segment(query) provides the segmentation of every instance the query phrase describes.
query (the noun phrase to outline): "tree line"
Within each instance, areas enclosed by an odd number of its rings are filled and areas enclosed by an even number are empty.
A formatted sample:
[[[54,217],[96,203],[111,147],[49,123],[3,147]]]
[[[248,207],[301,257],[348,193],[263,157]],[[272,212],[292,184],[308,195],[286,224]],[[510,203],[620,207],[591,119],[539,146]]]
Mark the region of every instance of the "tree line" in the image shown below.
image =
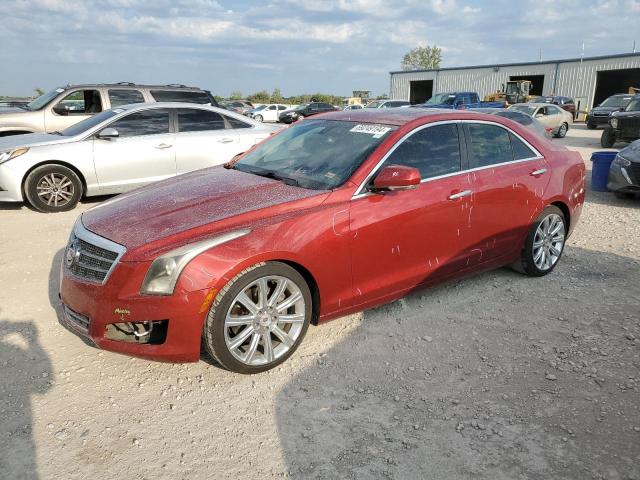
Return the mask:
[[[270,93],[266,90],[262,90],[255,93],[244,96],[241,91],[235,91],[227,98],[230,100],[247,100],[253,103],[279,103],[292,105],[296,105],[309,102],[322,102],[334,105],[342,105],[344,97],[335,95],[322,93],[306,94],[284,97],[280,89],[276,88]],[[385,99],[389,97],[385,94],[376,97],[376,99]],[[217,101],[226,100],[223,97],[215,96]]]

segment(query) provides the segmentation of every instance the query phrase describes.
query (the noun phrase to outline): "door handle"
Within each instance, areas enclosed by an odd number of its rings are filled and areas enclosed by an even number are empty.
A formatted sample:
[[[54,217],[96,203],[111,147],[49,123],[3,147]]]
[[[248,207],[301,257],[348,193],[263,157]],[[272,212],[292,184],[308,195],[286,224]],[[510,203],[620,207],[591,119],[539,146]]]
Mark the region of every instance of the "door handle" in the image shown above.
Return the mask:
[[[544,174],[548,171],[547,170],[546,168],[540,168],[542,169],[535,170],[530,173],[531,176],[539,176]]]
[[[155,146],[157,147],[154,148],[160,149],[164,149],[172,147],[172,146],[173,145],[169,144],[162,143]]]
[[[450,200],[454,200],[468,196],[472,194],[472,190],[466,190],[455,193],[453,193],[447,197]]]
[[[218,140],[219,143],[230,143],[234,141],[232,138],[230,138],[226,137],[228,138],[223,138]]]

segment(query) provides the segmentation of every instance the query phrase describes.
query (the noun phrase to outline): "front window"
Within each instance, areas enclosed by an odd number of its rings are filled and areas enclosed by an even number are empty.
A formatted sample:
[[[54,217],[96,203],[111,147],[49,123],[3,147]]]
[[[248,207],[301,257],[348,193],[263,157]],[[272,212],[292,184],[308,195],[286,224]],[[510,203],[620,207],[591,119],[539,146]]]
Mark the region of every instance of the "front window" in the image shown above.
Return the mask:
[[[307,120],[284,131],[266,141],[245,156],[234,166],[241,171],[274,178],[300,187],[318,190],[326,190],[338,187],[345,182],[371,153],[396,127],[377,124],[360,124],[348,121]]]
[[[117,109],[107,110],[77,123],[69,127],[61,132],[61,135],[69,137],[79,135],[86,132],[106,120],[122,112],[122,110]]]
[[[100,93],[98,90],[77,90],[68,94],[53,107],[53,111],[57,114],[68,115],[88,115],[98,113],[102,111],[102,103]]]
[[[64,91],[63,89],[59,88],[50,91],[38,97],[34,100],[27,104],[27,108],[30,110],[36,111],[41,109],[45,106],[52,100],[58,96],[58,95]]]
[[[603,101],[600,106],[607,107],[615,108],[626,107],[632,99],[632,97],[627,97],[613,96],[615,97],[610,97]]]
[[[437,94],[432,96],[425,104],[428,105],[440,105],[442,104],[447,105],[451,105],[454,103],[456,96],[455,94],[446,93]]]
[[[518,94],[520,93],[519,88],[517,83],[507,83],[506,88],[506,94]]]
[[[627,106],[625,110],[625,111],[630,112],[640,111],[640,97],[639,99],[635,99],[630,102]]]

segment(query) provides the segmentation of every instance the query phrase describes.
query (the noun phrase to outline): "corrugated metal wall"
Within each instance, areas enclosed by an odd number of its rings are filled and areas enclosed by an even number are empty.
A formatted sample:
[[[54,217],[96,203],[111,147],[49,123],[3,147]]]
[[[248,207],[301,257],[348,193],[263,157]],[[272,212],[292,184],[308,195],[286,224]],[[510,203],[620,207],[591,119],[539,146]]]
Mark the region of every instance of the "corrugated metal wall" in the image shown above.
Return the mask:
[[[569,96],[586,101],[591,105],[595,92],[596,87],[597,71],[636,68],[640,68],[640,55],[634,55],[626,57],[608,58],[560,63],[552,62],[536,64],[493,67],[485,67],[419,72],[400,72],[391,74],[390,89],[390,98],[409,100],[410,81],[429,80],[434,80],[433,92],[460,91],[476,91],[482,97],[499,89],[501,84],[509,80],[509,76],[532,75],[545,75],[543,89],[543,95],[555,94]],[[558,77],[555,83],[556,70]]]

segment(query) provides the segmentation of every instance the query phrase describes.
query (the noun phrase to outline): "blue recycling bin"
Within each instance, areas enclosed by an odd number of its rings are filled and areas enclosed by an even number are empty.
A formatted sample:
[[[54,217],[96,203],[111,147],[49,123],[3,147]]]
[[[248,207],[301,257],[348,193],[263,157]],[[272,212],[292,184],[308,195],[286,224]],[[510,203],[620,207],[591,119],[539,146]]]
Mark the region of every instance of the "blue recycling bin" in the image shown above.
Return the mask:
[[[608,177],[611,164],[619,151],[598,151],[593,153],[591,157],[592,164],[592,169],[591,190],[603,192],[607,190]]]

